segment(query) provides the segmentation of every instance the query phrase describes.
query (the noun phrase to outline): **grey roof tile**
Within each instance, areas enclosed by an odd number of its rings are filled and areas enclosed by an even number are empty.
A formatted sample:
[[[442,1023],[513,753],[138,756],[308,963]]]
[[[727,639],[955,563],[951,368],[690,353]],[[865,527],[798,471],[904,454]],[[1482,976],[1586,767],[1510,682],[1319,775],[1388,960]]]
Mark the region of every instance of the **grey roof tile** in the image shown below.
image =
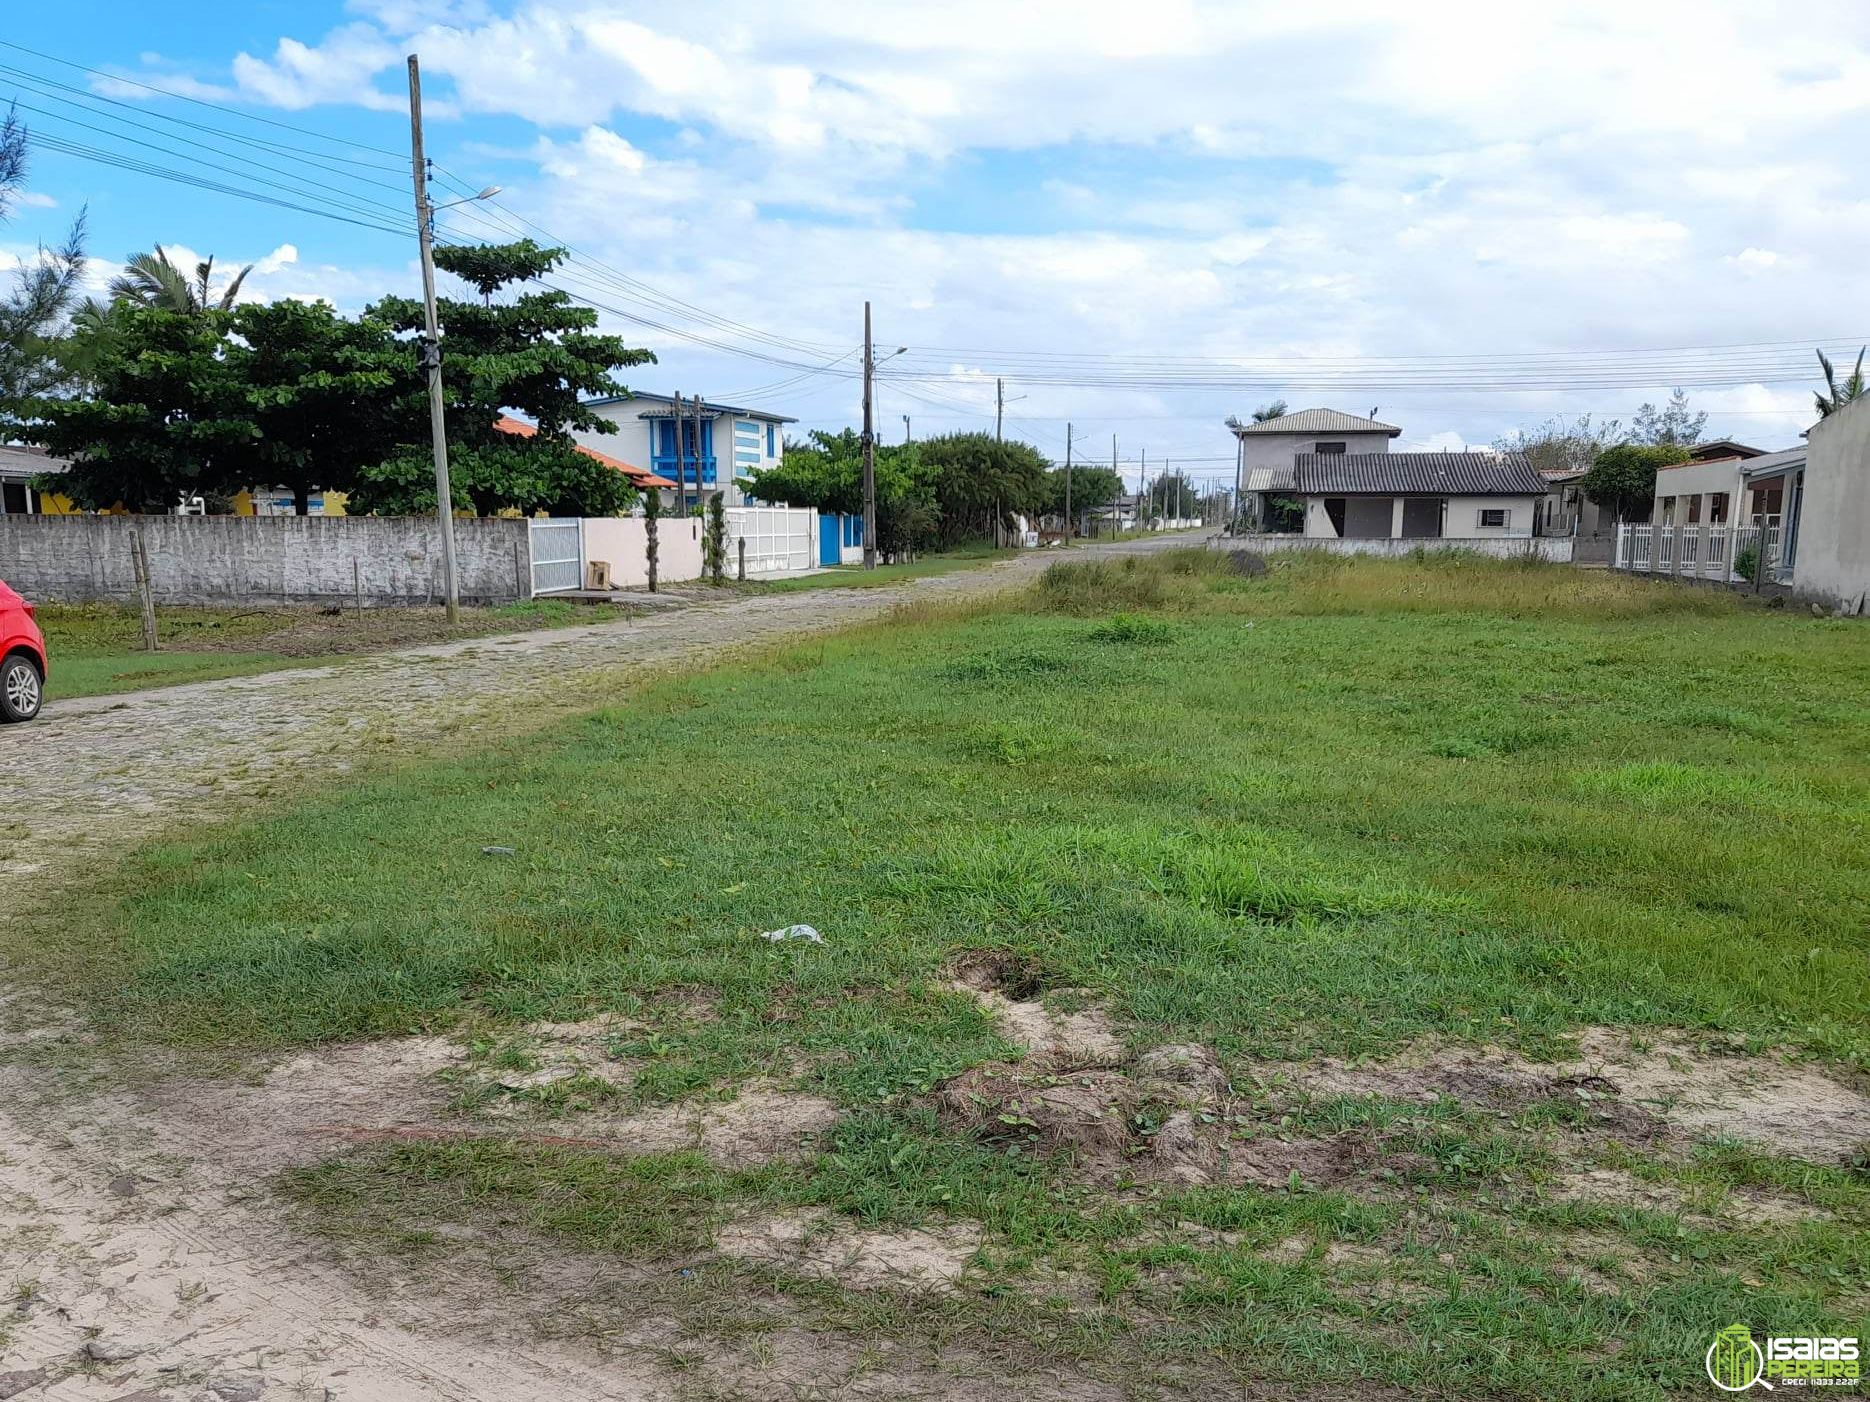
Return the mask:
[[[1402,429],[1376,420],[1327,408],[1312,408],[1292,412],[1270,420],[1242,424],[1237,432],[1244,434],[1384,433],[1392,437],[1398,436]]]
[[[1340,454],[1301,453],[1295,456],[1298,490],[1305,495],[1410,494],[1445,495],[1544,495],[1550,486],[1521,453],[1422,453]]]

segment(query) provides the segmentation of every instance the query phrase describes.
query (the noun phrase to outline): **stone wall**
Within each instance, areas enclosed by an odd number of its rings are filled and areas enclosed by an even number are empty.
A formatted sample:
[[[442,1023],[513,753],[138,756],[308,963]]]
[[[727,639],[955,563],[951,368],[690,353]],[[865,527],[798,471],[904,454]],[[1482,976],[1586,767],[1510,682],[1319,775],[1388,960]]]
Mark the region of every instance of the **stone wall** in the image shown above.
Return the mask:
[[[442,598],[441,548],[437,522],[429,517],[58,516],[0,515],[0,577],[31,601],[129,601],[135,596],[130,531],[142,531],[156,603],[178,605],[350,603],[359,592],[365,606],[426,604]],[[531,597],[528,523],[510,519],[456,519],[455,524],[460,598],[465,602],[502,603]]]

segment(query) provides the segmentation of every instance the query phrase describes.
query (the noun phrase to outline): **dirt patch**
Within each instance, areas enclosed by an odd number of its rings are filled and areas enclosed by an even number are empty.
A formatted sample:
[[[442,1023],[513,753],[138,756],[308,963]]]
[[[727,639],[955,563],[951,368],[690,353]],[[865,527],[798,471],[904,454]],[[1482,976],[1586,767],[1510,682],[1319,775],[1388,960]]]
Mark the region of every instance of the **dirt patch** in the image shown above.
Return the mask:
[[[1651,1182],[1619,1169],[1590,1168],[1566,1174],[1547,1188],[1551,1195],[1561,1200],[1608,1207],[1627,1207],[1678,1215],[1691,1225],[1732,1227],[1735,1223],[1776,1224],[1827,1219],[1828,1214],[1814,1206],[1754,1189],[1736,1189],[1712,1203],[1701,1203],[1693,1192],[1672,1184]]]
[[[892,1232],[862,1229],[821,1212],[797,1212],[745,1218],[727,1224],[717,1233],[716,1248],[724,1255],[761,1262],[782,1271],[831,1279],[844,1288],[953,1288],[982,1244],[982,1231],[976,1224],[954,1224],[938,1228]]]
[[[952,963],[952,987],[974,998],[994,1019],[1004,1037],[1054,1068],[1115,1066],[1127,1055],[1126,1044],[1102,1011],[1088,1006],[1072,1013],[1050,1009],[1038,998],[1045,985],[1036,961],[1005,949],[967,951]],[[1081,990],[1059,990],[1060,996],[1083,996]]]
[[[1482,1108],[1512,1108],[1550,1097],[1579,1098],[1604,1131],[1628,1139],[1644,1139],[1668,1130],[1685,1135],[1734,1138],[1776,1154],[1824,1163],[1837,1163],[1870,1137],[1870,1100],[1859,1077],[1852,1081],[1776,1051],[1755,1055],[1695,1043],[1683,1034],[1664,1033],[1642,1036],[1621,1029],[1587,1028],[1579,1034],[1576,1054],[1549,1064],[1535,1063],[1497,1047],[1464,1045],[1427,1037],[1382,1062],[1321,1061],[1289,1066],[1262,1066],[1262,1080],[1275,1089],[1287,1087],[1313,1095],[1368,1095],[1427,1102],[1445,1096]]]
[[[1701,1046],[1682,1035],[1659,1035],[1638,1040],[1618,1029],[1592,1028],[1580,1035],[1577,1064],[1611,1081],[1626,1102],[1636,1102],[1671,1125],[1690,1134],[1737,1139],[1779,1155],[1821,1163],[1837,1163],[1870,1138],[1870,1101],[1860,1077],[1850,1082],[1776,1050],[1753,1056],[1714,1045]]]

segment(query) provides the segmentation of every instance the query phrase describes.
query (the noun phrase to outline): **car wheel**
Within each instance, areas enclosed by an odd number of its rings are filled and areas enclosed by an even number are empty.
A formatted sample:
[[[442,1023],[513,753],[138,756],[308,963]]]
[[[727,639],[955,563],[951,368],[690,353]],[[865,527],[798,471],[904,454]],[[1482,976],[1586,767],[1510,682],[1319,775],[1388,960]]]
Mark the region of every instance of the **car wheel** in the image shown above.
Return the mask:
[[[24,655],[14,655],[0,662],[0,721],[9,722],[29,721],[39,713],[43,698],[43,679],[35,663]]]

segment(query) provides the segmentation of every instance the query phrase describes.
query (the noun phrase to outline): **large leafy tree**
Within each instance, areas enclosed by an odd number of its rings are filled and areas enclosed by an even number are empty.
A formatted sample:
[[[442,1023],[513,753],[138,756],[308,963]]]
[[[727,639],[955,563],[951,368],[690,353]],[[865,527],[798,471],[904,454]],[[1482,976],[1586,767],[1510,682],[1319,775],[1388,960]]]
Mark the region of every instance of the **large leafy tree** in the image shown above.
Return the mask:
[[[16,270],[11,287],[0,295],[0,442],[17,429],[8,426],[33,397],[60,387],[69,375],[60,355],[61,331],[65,316],[79,289],[85,267],[85,215],[80,213],[57,248],[40,248]],[[11,108],[0,120],[0,223],[8,219],[29,171],[28,129]]]
[[[1103,508],[1117,500],[1124,490],[1120,477],[1114,469],[1091,465],[1074,465],[1071,471],[1071,507],[1074,518],[1081,513]],[[1062,514],[1065,508],[1065,469],[1055,466],[1048,474],[1046,503],[1043,509],[1046,514]]]
[[[252,271],[252,263],[245,266],[218,288],[213,285],[214,256],[197,263],[191,273],[176,265],[159,244],[152,253],[130,254],[121,273],[108,285],[112,300],[185,314],[232,310],[246,276]]]
[[[614,432],[616,426],[587,408],[584,399],[624,392],[615,369],[655,361],[651,353],[597,332],[597,313],[574,304],[566,293],[550,289],[512,294],[513,286],[544,277],[566,257],[564,249],[546,248],[528,239],[505,245],[437,249],[436,264],[474,287],[478,300],[442,299],[439,306],[444,356],[443,377],[454,506],[487,515],[506,509],[580,515],[613,515],[635,500],[635,491],[621,474],[578,451],[571,431]],[[351,509],[383,513],[434,510],[434,482],[426,445],[426,379],[416,366],[416,341],[404,339],[403,450],[361,471]],[[413,298],[387,298],[365,314],[407,336],[421,333],[423,305]],[[507,411],[519,412],[537,424],[537,434],[523,439],[499,432],[494,424]]]
[[[1652,403],[1643,403],[1633,417],[1630,440],[1638,445],[1670,445],[1691,446],[1699,442],[1708,416],[1706,412],[1691,412],[1686,392],[1678,387],[1673,392],[1668,402],[1660,408]]]
[[[1579,484],[1586,497],[1599,506],[1612,511],[1618,521],[1637,515],[1654,500],[1658,469],[1691,460],[1687,446],[1673,443],[1655,444],[1626,443],[1612,446],[1603,451]]]
[[[327,304],[284,301],[243,305],[230,316],[233,335],[226,352],[229,368],[256,434],[249,461],[250,485],[285,486],[293,492],[297,514],[306,514],[313,490],[352,492],[366,469],[396,455],[409,430],[406,407],[408,349],[384,323],[368,315],[356,321],[341,317]]]
[[[1854,368],[1842,385],[1837,382],[1833,365],[1821,348],[1817,353],[1824,377],[1828,393],[1815,393],[1816,408],[1821,418],[1837,412],[1847,404],[1865,396],[1870,389],[1866,382],[1864,372],[1865,351],[1861,349]]]
[[[934,493],[934,501],[940,517],[939,534],[943,545],[991,534],[996,515],[1010,529],[1013,515],[1037,515],[1045,509],[1050,495],[1047,461],[1033,446],[1014,441],[1001,441],[986,433],[958,433],[929,438],[917,445]]]
[[[105,509],[120,503],[137,512],[167,512],[185,495],[225,495],[251,483],[255,451],[261,432],[226,347],[227,312],[181,313],[154,308],[124,307],[113,315],[113,343],[91,371],[91,396],[43,396],[32,403],[32,437],[72,464],[58,479],[58,490],[86,508]]]

